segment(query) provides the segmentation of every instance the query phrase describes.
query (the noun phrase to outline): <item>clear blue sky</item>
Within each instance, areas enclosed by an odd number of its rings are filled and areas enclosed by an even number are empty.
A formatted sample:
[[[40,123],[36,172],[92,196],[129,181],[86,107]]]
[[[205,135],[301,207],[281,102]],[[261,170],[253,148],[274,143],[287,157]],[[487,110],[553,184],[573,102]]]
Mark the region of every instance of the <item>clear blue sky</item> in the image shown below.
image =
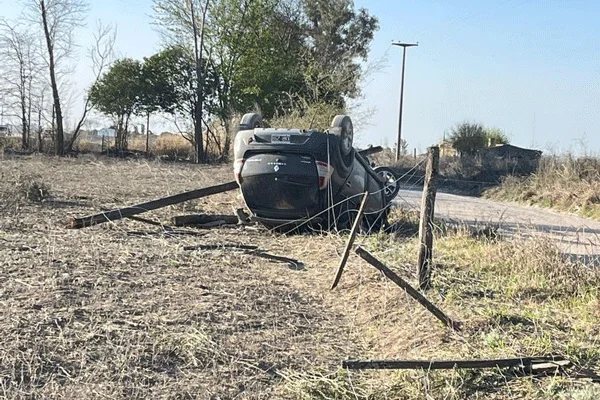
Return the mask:
[[[357,7],[364,7],[379,18],[380,28],[372,44],[371,62],[384,61],[382,67],[365,81],[362,108],[376,111],[368,123],[358,133],[361,144],[394,144],[397,131],[399,94],[402,49],[391,46],[391,40],[418,41],[419,47],[408,49],[406,73],[403,136],[409,143],[409,147],[421,150],[439,140],[455,123],[468,120],[503,129],[509,134],[514,144],[558,152],[568,150],[600,154],[600,0],[508,0],[502,1],[456,0],[439,1],[425,0],[355,0]],[[139,58],[150,55],[160,48],[160,38],[151,25],[151,0],[92,0],[88,26],[77,35],[82,49],[90,39],[95,20],[118,24],[117,47],[121,56]],[[22,7],[16,1],[0,0],[0,16],[14,18]],[[77,65],[76,78],[81,89],[90,83],[87,63],[83,58]]]

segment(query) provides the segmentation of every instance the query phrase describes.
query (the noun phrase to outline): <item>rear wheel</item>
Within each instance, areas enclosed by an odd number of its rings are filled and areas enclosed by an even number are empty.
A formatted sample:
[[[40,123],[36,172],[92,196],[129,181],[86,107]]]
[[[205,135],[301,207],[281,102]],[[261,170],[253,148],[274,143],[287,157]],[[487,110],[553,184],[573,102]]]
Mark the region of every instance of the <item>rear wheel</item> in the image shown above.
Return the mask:
[[[252,130],[256,128],[262,127],[263,123],[261,114],[255,113],[246,113],[242,118],[239,125],[239,130]]]
[[[335,135],[339,137],[339,142],[340,151],[343,156],[347,156],[351,153],[353,146],[353,125],[351,119],[348,115],[338,115],[334,117],[331,126],[333,128],[338,128],[333,130]]]
[[[376,167],[374,170],[377,175],[384,181],[384,192],[386,201],[390,201],[394,199],[398,193],[400,188],[399,184],[397,181],[397,177],[395,173],[391,168],[387,167]]]
[[[331,135],[335,136],[335,140],[333,140],[331,151],[333,160],[334,168],[337,169],[339,175],[346,178],[352,170],[354,159],[354,150],[352,146],[353,138],[353,126],[350,117],[346,115],[337,115],[333,120],[329,131]]]

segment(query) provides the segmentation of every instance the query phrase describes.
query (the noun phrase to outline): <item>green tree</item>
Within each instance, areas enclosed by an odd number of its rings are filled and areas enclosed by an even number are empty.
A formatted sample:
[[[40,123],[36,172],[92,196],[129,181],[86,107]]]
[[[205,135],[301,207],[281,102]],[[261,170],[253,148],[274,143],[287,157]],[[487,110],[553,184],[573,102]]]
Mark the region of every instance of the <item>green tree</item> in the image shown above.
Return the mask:
[[[115,62],[108,71],[91,88],[89,92],[89,99],[93,106],[103,113],[113,117],[115,120],[116,131],[115,146],[117,150],[127,150],[127,143],[128,125],[131,116],[140,110],[140,100],[143,87],[142,82],[142,65],[139,61],[126,58]]]
[[[509,138],[505,132],[498,128],[486,128],[485,132],[486,140],[486,145],[495,144],[497,145],[502,144],[509,144]]]
[[[140,96],[140,110],[145,114],[159,111],[175,116],[187,117],[192,124],[192,130],[196,132],[196,119],[190,117],[196,115],[196,108],[202,106],[198,97],[197,85],[200,81],[197,77],[193,52],[188,48],[178,45],[172,45],[144,60],[142,67],[142,88]],[[201,81],[203,85],[202,92],[205,100],[203,114],[208,115],[207,110],[213,102],[212,97],[214,90],[214,73],[207,69],[207,65],[205,63]],[[195,145],[196,135],[183,135]],[[206,126],[203,118],[200,123]]]
[[[362,73],[360,61],[367,59],[369,47],[375,32],[379,26],[376,18],[368,14],[367,10],[362,8],[355,12],[353,0],[301,0],[300,2],[304,18],[303,28],[308,49],[305,59],[305,78],[315,84],[305,86],[319,89],[309,95],[344,108],[346,97],[355,98],[360,94],[358,85]]]
[[[232,131],[231,120],[234,115],[257,109],[267,118],[284,114],[302,104],[308,109],[311,103],[332,104],[338,109],[345,107],[345,98],[359,95],[358,85],[361,75],[360,61],[365,58],[378,21],[363,9],[355,11],[352,0],[255,0],[251,1],[227,0],[154,0],[156,21],[171,42],[187,48],[193,43],[192,51],[200,46],[194,57],[196,61],[201,60],[202,67],[196,75],[200,81],[211,80],[210,92],[203,91],[207,83],[203,83],[202,96],[197,96],[207,117],[219,120],[226,133],[222,154],[227,155],[231,146]],[[190,114],[196,128],[198,119],[197,113]],[[206,139],[217,141],[219,137],[213,136]],[[198,15],[197,10],[202,10],[202,19]]]
[[[181,88],[178,87],[183,85],[187,87],[189,79],[184,79],[186,72],[192,69],[191,60],[187,60],[182,53],[182,49],[176,48],[168,48],[162,51],[144,59],[141,69],[138,112],[146,117],[146,153],[149,153],[150,115],[157,112],[161,112],[174,114],[178,106],[180,98]]]
[[[451,130],[449,139],[453,146],[461,156],[466,155],[474,155],[487,146],[486,132],[483,125],[476,123],[463,122],[458,124]]]

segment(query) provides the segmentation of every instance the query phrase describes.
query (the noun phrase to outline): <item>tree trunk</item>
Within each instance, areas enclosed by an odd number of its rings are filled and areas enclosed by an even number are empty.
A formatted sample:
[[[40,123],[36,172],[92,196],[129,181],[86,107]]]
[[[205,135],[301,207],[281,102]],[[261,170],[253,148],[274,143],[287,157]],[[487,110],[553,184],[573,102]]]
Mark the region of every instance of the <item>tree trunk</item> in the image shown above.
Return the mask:
[[[123,134],[122,139],[122,150],[124,151],[128,149],[128,140],[127,142],[128,136],[128,125],[130,117],[130,114],[125,117],[125,122]]]
[[[37,144],[37,149],[39,153],[43,152],[42,132],[41,117],[42,113],[42,109],[41,105],[40,105],[38,109],[38,120],[37,139],[38,143]],[[42,97],[40,103],[40,104],[43,104],[43,91],[42,93]]]
[[[25,150],[27,149],[27,123],[26,104],[26,100],[25,96],[24,87],[22,87],[21,92],[21,115],[22,129],[21,133],[22,141],[22,149]],[[21,83],[23,83],[23,80],[21,80]]]
[[[28,99],[27,110],[28,114],[27,121],[27,137],[26,139],[27,143],[27,148],[30,148],[31,144],[31,124],[32,102],[32,76],[29,76],[28,93]],[[31,67],[30,69],[30,75],[31,73]]]
[[[224,160],[229,160],[231,145],[231,139],[232,135],[231,128],[231,122],[230,118],[226,118],[223,123],[223,124],[225,131],[225,141],[223,151],[223,156]]]
[[[149,156],[149,136],[150,132],[149,127],[149,122],[150,114],[148,111],[147,115],[146,132],[146,146],[145,153],[146,151],[146,156]]]
[[[204,34],[204,25],[206,17],[206,13],[208,8],[208,0],[206,6],[203,10],[201,31],[200,32],[200,43],[198,43],[198,28],[193,1],[189,0],[189,4],[191,13],[192,25],[194,36],[194,45],[197,83],[196,86],[196,104],[194,109],[195,113],[194,136],[196,159],[196,163],[202,163],[206,161],[206,157],[204,151],[203,142],[202,119],[204,98],[203,89],[202,57]]]
[[[55,74],[54,46],[53,39],[50,35],[47,18],[47,12],[45,4],[45,0],[41,0],[40,3],[42,18],[49,59],[49,67],[51,84],[56,122],[55,144],[56,154],[60,156],[64,156],[64,142],[63,119],[57,82]]]

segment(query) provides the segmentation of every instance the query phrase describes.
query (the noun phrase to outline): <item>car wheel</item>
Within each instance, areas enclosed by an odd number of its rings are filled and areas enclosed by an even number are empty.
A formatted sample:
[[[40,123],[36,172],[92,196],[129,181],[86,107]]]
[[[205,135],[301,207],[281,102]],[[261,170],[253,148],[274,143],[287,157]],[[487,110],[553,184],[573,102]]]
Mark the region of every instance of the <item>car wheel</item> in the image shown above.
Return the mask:
[[[387,167],[376,167],[374,170],[377,175],[384,181],[384,186],[383,188],[386,201],[390,201],[395,198],[401,188],[397,180],[398,179],[395,173],[391,168]]]
[[[257,113],[246,113],[242,118],[239,125],[239,130],[252,130],[259,127],[262,127],[263,123],[261,115]]]
[[[334,117],[331,126],[333,128],[339,128],[334,130],[335,134],[340,138],[339,142],[340,150],[341,154],[345,157],[349,155],[353,148],[353,125],[350,117],[346,115],[338,115]]]

